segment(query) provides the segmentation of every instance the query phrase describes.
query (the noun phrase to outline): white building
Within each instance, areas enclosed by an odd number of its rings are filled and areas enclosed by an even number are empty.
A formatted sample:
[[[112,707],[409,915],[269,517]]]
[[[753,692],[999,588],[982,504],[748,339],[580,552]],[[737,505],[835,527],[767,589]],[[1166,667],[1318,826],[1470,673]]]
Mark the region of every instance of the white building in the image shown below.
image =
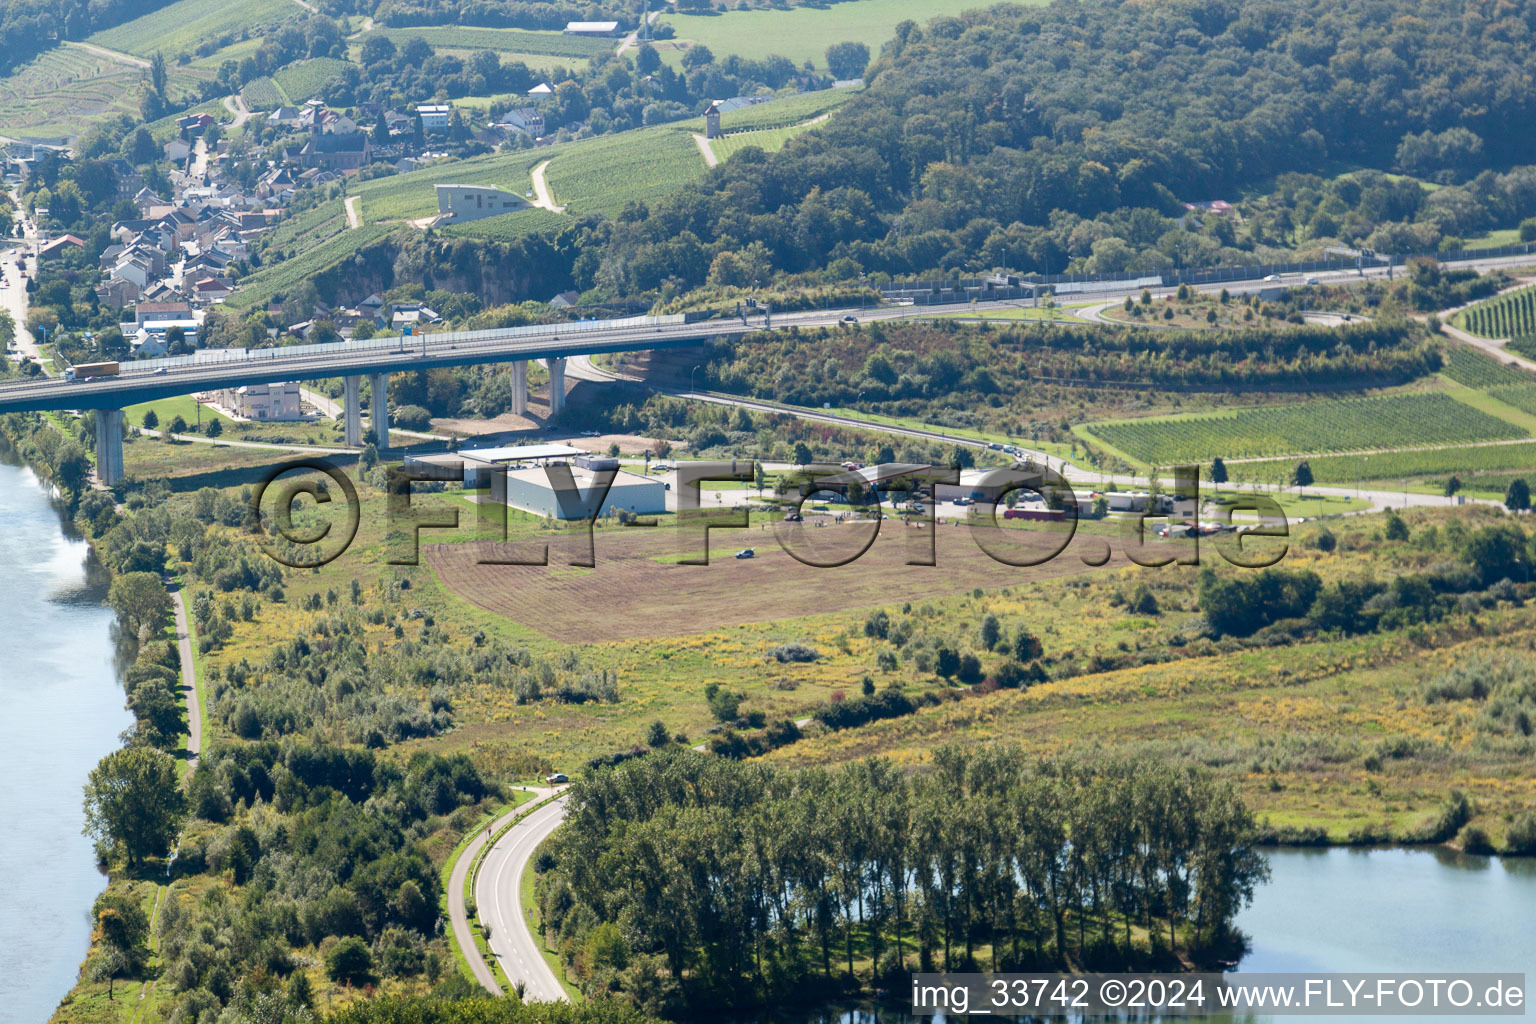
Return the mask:
[[[221,396],[222,404],[237,416],[252,420],[297,420],[303,417],[299,382],[284,383],[247,385],[224,391]]]
[[[437,130],[447,130],[450,125],[451,113],[452,109],[450,105],[423,105],[417,107],[416,111],[421,120],[423,129],[428,131]]]
[[[554,462],[569,462],[574,458],[587,456],[585,450],[558,443],[545,443],[460,450],[456,452],[407,455],[404,462],[407,467],[437,467],[441,470],[462,471],[463,485],[469,489],[479,489],[490,485],[498,467],[511,468],[524,468]]]
[[[521,197],[492,186],[483,186],[459,184],[437,184],[435,187],[440,218],[452,218],[456,222],[486,218],[528,207],[529,203]]]
[[[578,519],[584,517],[585,498],[594,486],[595,470],[573,465],[570,469],[574,485],[580,493],[571,496],[563,507],[557,495],[549,470],[543,467],[510,470],[506,475],[506,504],[523,511],[553,519]],[[665,487],[662,481],[619,470],[598,513],[602,515],[616,509],[639,515],[650,515],[665,512]]]
[[[598,36],[611,36],[615,34],[618,28],[618,21],[573,21],[568,23],[563,32],[569,35]]]

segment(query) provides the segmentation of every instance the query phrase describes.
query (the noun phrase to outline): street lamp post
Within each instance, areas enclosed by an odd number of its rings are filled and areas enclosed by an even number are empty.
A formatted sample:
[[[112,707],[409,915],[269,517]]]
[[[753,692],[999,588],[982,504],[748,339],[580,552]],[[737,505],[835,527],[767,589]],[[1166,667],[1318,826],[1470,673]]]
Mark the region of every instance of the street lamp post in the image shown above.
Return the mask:
[[[695,393],[695,375],[700,366],[696,364],[692,368],[690,375],[690,393]]]

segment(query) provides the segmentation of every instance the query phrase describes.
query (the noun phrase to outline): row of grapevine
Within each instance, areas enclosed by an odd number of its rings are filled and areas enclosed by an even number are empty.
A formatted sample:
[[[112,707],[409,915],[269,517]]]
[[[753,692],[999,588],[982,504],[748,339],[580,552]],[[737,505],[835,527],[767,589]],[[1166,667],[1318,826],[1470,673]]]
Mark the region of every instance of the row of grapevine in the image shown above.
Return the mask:
[[[241,90],[242,99],[251,110],[266,111],[288,104],[288,100],[275,81],[269,77],[263,76],[250,80]]]
[[[1536,415],[1536,384],[1528,383],[1494,389],[1489,392],[1493,397],[1524,412]]]
[[[1472,349],[1457,346],[1447,349],[1442,372],[1457,382],[1470,387],[1482,389],[1489,388],[1522,386],[1536,384],[1536,377],[1513,365],[1502,363]]]
[[[1340,455],[1311,457],[1308,461],[1316,483],[1352,485],[1358,481],[1382,480],[1391,481],[1424,477],[1446,477],[1456,475],[1465,480],[1474,474],[1497,473],[1512,476],[1528,473],[1536,480],[1536,442],[1514,444],[1496,444],[1422,451],[1390,452],[1368,455]],[[1229,463],[1227,469],[1233,479],[1273,480],[1294,468],[1295,460],[1277,459],[1250,463]]]
[[[1505,293],[1480,302],[1457,314],[1456,321],[1465,330],[1480,337],[1503,338],[1536,334],[1536,286]]]
[[[321,57],[294,63],[277,72],[272,78],[287,98],[287,102],[294,105],[301,104],[320,93],[329,82],[340,77],[350,65],[348,61],[327,57]]]
[[[1209,415],[1133,420],[1089,425],[1089,430],[1107,443],[1148,464],[1205,463],[1213,457],[1236,458],[1426,446],[1521,438],[1529,435],[1524,430],[1442,394],[1415,394],[1307,402],[1288,406],[1254,408]]]

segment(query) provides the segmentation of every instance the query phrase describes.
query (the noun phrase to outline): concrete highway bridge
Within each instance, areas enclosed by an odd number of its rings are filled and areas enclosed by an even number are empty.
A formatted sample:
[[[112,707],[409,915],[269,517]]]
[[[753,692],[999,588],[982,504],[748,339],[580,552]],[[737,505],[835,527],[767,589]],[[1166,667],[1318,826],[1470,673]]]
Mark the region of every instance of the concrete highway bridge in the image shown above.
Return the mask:
[[[94,411],[98,480],[109,486],[122,480],[123,408],[164,398],[246,385],[340,377],[344,380],[344,441],[351,446],[363,444],[361,381],[371,378],[371,421],[381,449],[388,445],[387,383],[390,373],[440,367],[509,362],[514,372],[512,411],[520,415],[527,410],[526,363],[537,359],[548,368],[551,379],[551,413],[558,414],[564,402],[564,368],[569,356],[665,348],[763,330],[838,325],[850,316],[864,322],[932,315],[931,309],[887,307],[862,311],[858,308],[778,314],[752,313],[749,317],[689,321],[682,315],[650,316],[444,333],[262,349],[206,349],[187,356],[123,362],[118,375],[74,381],[48,376],[0,382],[0,412],[67,410]]]
[[[364,377],[372,378],[372,424],[381,449],[388,445],[387,385],[389,373],[450,366],[509,362],[514,370],[513,412],[523,414],[527,405],[526,366],[531,359],[545,363],[551,375],[551,412],[557,415],[563,403],[565,360],[571,356],[665,348],[758,331],[838,325],[851,317],[862,323],[931,317],[948,310],[981,313],[1015,309],[1028,302],[1015,299],[935,305],[901,305],[768,314],[754,310],[747,318],[721,318],[689,322],[684,315],[650,316],[399,337],[264,349],[209,349],[186,356],[122,363],[119,375],[76,382],[53,377],[0,381],[0,411],[82,410],[96,412],[97,479],[111,486],[122,479],[122,409],[135,403],[243,385],[343,377],[345,440],[348,445],[362,445],[360,386]],[[1205,283],[1193,286],[1197,291],[1242,293],[1301,283],[1299,274],[1279,283],[1254,280]],[[1463,260],[1459,265],[1482,271],[1529,263],[1529,254]],[[1387,275],[1389,268],[1365,268],[1358,271],[1319,272],[1325,285]],[[1141,292],[1140,282],[1119,282],[1093,296],[1108,303]]]

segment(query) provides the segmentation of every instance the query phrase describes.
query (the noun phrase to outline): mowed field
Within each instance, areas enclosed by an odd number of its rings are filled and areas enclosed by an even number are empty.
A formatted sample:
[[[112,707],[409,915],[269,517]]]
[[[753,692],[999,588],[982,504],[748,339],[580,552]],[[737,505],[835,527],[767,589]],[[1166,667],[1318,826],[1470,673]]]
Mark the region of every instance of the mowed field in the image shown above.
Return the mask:
[[[74,46],[59,46],[38,56],[0,80],[0,134],[35,137],[76,136],[95,122],[124,114],[137,115],[141,81],[146,73],[141,69]],[[192,92],[198,74],[174,67],[169,68],[173,96]]]
[[[733,132],[708,142],[717,159],[723,161],[742,149],[755,147],[767,152],[777,152],[792,138],[813,130],[825,122],[825,115],[794,126]]]
[[[357,47],[371,35],[380,35],[389,39],[399,47],[412,38],[421,38],[437,50],[464,52],[491,50],[503,54],[531,55],[541,57],[558,57],[582,60],[616,49],[619,40],[571,36],[555,31],[534,31],[515,29],[462,26],[413,26],[398,28],[377,28],[356,40]]]
[[[1015,567],[993,558],[978,547],[978,538],[1013,561],[1039,560],[1061,545],[1062,534],[1001,527],[940,527],[936,534],[888,519],[867,551],[849,564],[828,568],[805,564],[784,551],[775,540],[775,530],[800,530],[785,543],[816,542],[820,552],[810,560],[829,563],[833,552],[853,553],[869,540],[869,524],[840,524],[823,528],[755,525],[749,530],[713,530],[709,565],[679,565],[686,536],[673,529],[615,529],[596,532],[594,567],[572,567],[562,540],[543,535],[502,546],[475,542],[426,546],[423,555],[445,587],[475,605],[559,641],[611,641],[680,635],[733,626],[871,607],[906,598],[926,598],[986,588],[1014,586],[1091,571],[1083,559],[1098,562],[1108,556],[1107,568],[1122,568],[1131,563],[1102,537],[1079,534],[1059,556],[1034,567]],[[550,566],[479,564],[483,559],[535,558],[548,542]],[[906,564],[925,555],[929,543],[935,544],[935,566]],[[757,553],[755,558],[738,560],[731,554],[750,545]]]
[[[176,56],[183,53],[192,54],[201,42],[228,34],[265,27],[306,16],[307,12],[291,0],[242,0],[238,3],[229,3],[222,0],[180,0],[175,3],[121,25],[96,33],[86,40],[92,44],[144,57],[160,51],[174,66]]]
[[[663,20],[676,30],[677,40],[654,43],[668,63],[680,63],[682,53],[692,44],[706,45],[717,58],[732,54],[756,59],[778,54],[799,65],[808,61],[819,70],[826,71],[825,50],[833,44],[849,41],[866,43],[875,56],[901,21],[912,20],[922,23],[939,16],[950,16],[989,5],[971,0],[852,0],[823,7],[800,6],[773,10],[738,10],[712,15],[671,13]],[[1043,0],[1025,0],[1037,4]]]

